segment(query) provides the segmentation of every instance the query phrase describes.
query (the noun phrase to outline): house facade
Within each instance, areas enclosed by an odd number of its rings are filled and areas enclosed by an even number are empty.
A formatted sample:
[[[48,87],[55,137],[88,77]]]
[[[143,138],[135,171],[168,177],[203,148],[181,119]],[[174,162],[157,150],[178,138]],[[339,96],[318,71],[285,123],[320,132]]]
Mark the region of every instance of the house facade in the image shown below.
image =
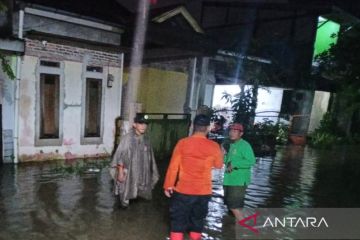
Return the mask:
[[[122,54],[111,53],[61,44],[47,42],[46,47],[41,40],[26,39],[25,55],[22,60],[21,72],[19,110],[19,161],[59,158],[67,158],[105,155],[112,151],[115,127],[115,118],[120,115],[121,84],[122,70]]]
[[[114,148],[115,120],[120,115],[121,106],[123,63],[123,53],[120,49],[122,29],[118,26],[96,19],[50,8],[24,4],[17,10],[13,12],[13,34],[24,43],[24,51],[19,55],[10,57],[16,77],[15,81],[8,79],[6,75],[2,74],[4,86],[9,87],[2,87],[2,119],[6,124],[2,126],[3,139],[6,138],[10,144],[3,144],[3,162],[20,162],[59,159],[67,159],[108,156]]]

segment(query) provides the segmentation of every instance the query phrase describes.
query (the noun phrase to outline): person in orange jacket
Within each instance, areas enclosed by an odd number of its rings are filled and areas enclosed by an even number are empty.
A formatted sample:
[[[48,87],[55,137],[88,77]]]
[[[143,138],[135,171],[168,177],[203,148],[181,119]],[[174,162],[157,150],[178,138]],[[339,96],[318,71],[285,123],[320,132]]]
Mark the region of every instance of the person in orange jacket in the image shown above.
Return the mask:
[[[204,224],[205,218],[208,212],[208,203],[211,197],[212,191],[212,168],[222,168],[223,164],[223,155],[220,146],[214,141],[207,139],[207,135],[210,130],[210,118],[205,115],[201,114],[196,116],[193,122],[193,126],[194,132],[192,136],[181,139],[176,145],[172,155],[163,186],[165,195],[170,198],[170,212],[171,224],[170,240],[182,240],[185,232],[189,231],[190,240],[200,240]]]

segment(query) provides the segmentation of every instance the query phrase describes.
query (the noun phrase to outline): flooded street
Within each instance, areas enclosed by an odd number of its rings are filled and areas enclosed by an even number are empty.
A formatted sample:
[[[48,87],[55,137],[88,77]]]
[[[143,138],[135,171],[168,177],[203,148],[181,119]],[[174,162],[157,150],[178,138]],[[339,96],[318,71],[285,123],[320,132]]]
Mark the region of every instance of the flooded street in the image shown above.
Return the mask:
[[[106,239],[120,239],[124,240],[147,239],[154,240],[167,238],[169,225],[168,212],[168,201],[161,191],[162,179],[154,191],[154,197],[153,201],[137,200],[131,203],[128,209],[120,209],[112,193],[110,175],[105,167],[99,173],[89,167],[82,173],[59,171],[57,163],[34,163],[30,164],[9,165],[5,164],[0,166],[0,239],[75,239],[79,240]],[[332,150],[316,150],[306,147],[288,146],[278,149],[276,156],[271,158],[257,158],[257,163],[253,170],[252,183],[248,188],[245,201],[245,205],[249,208],[272,208],[293,207],[298,208],[317,207],[360,208],[360,190],[358,182],[360,178],[360,171],[359,150],[355,148],[344,148]],[[239,239],[236,235],[234,228],[234,219],[228,215],[227,209],[223,204],[222,171],[214,171],[213,175],[214,179],[213,197],[210,203],[204,239]],[[160,169],[163,177],[166,165]]]

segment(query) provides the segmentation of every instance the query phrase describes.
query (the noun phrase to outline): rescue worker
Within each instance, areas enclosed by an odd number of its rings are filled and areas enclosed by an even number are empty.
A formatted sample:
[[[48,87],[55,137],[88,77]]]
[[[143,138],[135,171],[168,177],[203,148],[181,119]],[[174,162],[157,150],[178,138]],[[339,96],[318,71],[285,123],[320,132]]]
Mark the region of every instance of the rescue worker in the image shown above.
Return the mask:
[[[165,195],[170,198],[170,212],[171,224],[170,240],[182,240],[185,232],[189,232],[190,240],[200,240],[204,224],[205,218],[208,212],[208,203],[211,197],[212,191],[212,168],[222,168],[223,164],[223,155],[219,145],[213,141],[205,138],[210,130],[210,118],[205,115],[201,114],[196,116],[193,122],[193,135],[189,137],[179,140],[174,149],[166,175],[163,187]]]

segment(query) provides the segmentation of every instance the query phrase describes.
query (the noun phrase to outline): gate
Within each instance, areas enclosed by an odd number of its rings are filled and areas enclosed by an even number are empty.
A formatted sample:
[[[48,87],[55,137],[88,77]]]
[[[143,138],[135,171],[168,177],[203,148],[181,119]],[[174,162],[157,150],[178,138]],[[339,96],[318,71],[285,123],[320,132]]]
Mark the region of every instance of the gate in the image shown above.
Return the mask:
[[[149,116],[149,122],[147,131],[153,147],[155,156],[157,160],[160,164],[164,163],[168,163],[172,153],[174,147],[178,140],[182,138],[187,137],[189,133],[189,129],[191,121],[191,114],[182,114],[160,113],[143,113]]]

